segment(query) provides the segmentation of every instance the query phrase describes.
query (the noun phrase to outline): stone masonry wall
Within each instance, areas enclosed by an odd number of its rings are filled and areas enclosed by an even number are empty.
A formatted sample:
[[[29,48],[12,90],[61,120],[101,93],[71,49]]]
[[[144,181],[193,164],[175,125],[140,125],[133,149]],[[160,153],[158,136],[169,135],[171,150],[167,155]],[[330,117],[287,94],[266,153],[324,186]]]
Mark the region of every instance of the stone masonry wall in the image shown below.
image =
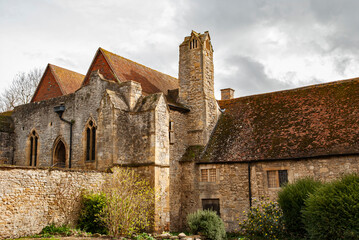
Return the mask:
[[[15,238],[39,233],[44,227],[52,223],[59,225],[64,224],[73,224],[77,217],[79,212],[80,194],[82,189],[95,189],[100,187],[108,173],[92,171],[64,171],[26,167],[8,167],[0,166],[0,211],[1,215],[0,220],[0,238]]]
[[[180,198],[183,187],[181,177],[182,168],[179,162],[181,158],[185,152],[188,146],[187,141],[187,124],[186,126],[187,119],[187,115],[176,111],[170,110],[170,119],[173,123],[174,139],[173,143],[170,144],[170,182],[169,186],[170,210],[171,208],[170,215],[171,223],[170,227],[171,231],[180,231],[180,226],[181,218],[180,214],[181,204],[181,198]]]
[[[288,170],[288,179],[290,183],[298,179],[308,176],[326,182],[330,181],[337,178],[346,173],[359,173],[359,156],[351,155],[353,156],[340,156],[320,158],[281,161],[257,163],[252,166],[252,196],[255,198],[259,198],[263,196],[275,200],[278,192],[281,188],[268,188],[267,173],[268,170]]]
[[[13,153],[14,149],[13,145],[14,143],[15,137],[14,133],[10,132],[4,132],[0,131],[0,140],[1,138],[0,145],[0,164],[11,164],[13,160]]]
[[[62,117],[69,121],[74,120],[73,129],[72,163],[72,167],[79,167],[83,168],[85,164],[85,144],[84,133],[86,124],[90,118],[98,125],[98,112],[99,104],[104,94],[105,88],[113,89],[117,89],[117,84],[104,81],[97,75],[91,78],[91,84],[87,85],[79,90],[75,93],[43,101],[23,105],[16,107],[12,116],[14,120],[16,138],[15,145],[15,152],[14,154],[15,164],[25,166],[29,165],[28,153],[29,139],[29,135],[32,130],[35,130],[39,136],[38,157],[38,166],[49,166],[53,165],[53,151],[55,140],[61,138],[65,144],[67,157],[66,166],[68,166],[68,161],[70,138],[70,125],[60,120],[59,116],[54,111],[54,107],[64,103],[66,109]],[[110,151],[110,146],[108,146],[108,151]],[[100,126],[97,130],[101,131]]]
[[[225,224],[227,231],[236,231],[239,221],[245,218],[243,211],[249,210],[248,171],[248,163],[210,164],[197,164],[193,162],[181,163],[182,167],[182,181],[181,199],[182,207],[180,211],[181,215],[181,228],[186,228],[186,216],[190,213],[202,208],[202,199],[219,199],[221,217]],[[359,173],[359,156],[338,156],[336,157],[331,157],[307,159],[274,161],[251,163],[251,187],[252,199],[257,199],[268,198],[275,201],[281,188],[268,188],[267,170],[288,170],[288,181],[291,183],[298,179],[309,176],[325,182],[330,181],[339,177],[346,173]],[[215,182],[204,182],[200,181],[200,177],[201,169],[208,169],[215,168],[217,175]]]

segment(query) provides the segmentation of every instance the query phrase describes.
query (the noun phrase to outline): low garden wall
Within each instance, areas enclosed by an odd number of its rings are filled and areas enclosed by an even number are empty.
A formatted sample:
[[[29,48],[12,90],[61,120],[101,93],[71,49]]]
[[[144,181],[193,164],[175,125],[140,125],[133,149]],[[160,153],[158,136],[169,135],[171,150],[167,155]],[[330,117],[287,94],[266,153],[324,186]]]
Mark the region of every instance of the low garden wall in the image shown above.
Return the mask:
[[[105,180],[105,176],[109,174],[104,172],[80,170],[66,170],[43,168],[33,168],[9,166],[0,166],[0,239],[7,238],[15,238],[39,233],[44,227],[52,223],[59,224],[74,224],[79,212],[81,191],[85,189],[96,189],[100,187]]]

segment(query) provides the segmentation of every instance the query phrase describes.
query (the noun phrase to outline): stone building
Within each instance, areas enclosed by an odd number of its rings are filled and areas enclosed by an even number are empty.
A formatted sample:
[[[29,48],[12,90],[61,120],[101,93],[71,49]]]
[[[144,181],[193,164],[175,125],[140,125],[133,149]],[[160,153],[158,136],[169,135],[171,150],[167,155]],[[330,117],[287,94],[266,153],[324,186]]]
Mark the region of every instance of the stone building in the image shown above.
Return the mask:
[[[48,65],[31,102],[15,108],[13,112],[1,115],[1,161],[8,164],[36,167],[46,167],[99,170],[103,171],[115,165],[134,168],[151,182],[160,196],[156,203],[156,229],[183,230],[187,214],[201,208],[211,208],[217,211],[230,231],[235,231],[242,211],[248,209],[253,199],[265,196],[273,198],[283,184],[305,176],[312,176],[319,179],[328,180],[347,172],[357,172],[359,167],[358,147],[359,141],[359,79],[347,80],[284,91],[238,98],[233,98],[233,89],[222,89],[222,100],[217,101],[214,96],[213,49],[209,33],[200,34],[193,31],[179,46],[179,79],[174,78],[107,51],[99,48],[85,76],[53,65]]]

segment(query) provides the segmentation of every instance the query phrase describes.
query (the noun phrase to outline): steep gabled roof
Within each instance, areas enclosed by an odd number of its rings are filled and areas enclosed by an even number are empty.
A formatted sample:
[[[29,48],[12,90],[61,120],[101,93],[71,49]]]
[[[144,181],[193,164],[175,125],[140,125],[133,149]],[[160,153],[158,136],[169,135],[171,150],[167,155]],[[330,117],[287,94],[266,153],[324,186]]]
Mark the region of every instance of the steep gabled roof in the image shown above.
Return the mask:
[[[35,102],[44,100],[72,93],[79,89],[84,78],[84,75],[78,73],[67,69],[63,68],[50,64],[48,64],[40,81],[31,101],[31,102]]]
[[[50,64],[49,65],[60,86],[62,90],[64,95],[72,93],[79,89],[85,76],[82,74],[63,68]]]
[[[202,161],[219,162],[284,159],[292,159],[343,154],[359,154],[359,78],[357,78],[290,90],[219,101],[220,107],[225,110],[209,143]]]
[[[157,71],[135,62],[117,55],[101,48],[99,48],[84,80],[83,85],[89,84],[88,83],[91,72],[99,69],[101,73],[105,75],[105,77],[110,78],[115,81],[126,82],[124,81],[132,80],[141,83],[142,89],[144,93],[149,94],[160,92],[167,94],[167,91],[178,88],[178,80],[175,78]],[[105,59],[106,63],[99,61],[101,63],[97,63],[99,58],[103,57]]]

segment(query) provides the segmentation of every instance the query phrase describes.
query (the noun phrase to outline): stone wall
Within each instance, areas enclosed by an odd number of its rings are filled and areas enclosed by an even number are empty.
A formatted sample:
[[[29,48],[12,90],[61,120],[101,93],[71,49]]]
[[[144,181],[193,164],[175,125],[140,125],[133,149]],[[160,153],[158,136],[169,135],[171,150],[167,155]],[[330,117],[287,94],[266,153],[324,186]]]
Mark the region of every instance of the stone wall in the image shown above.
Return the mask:
[[[79,212],[80,194],[82,189],[96,189],[101,186],[107,174],[102,172],[90,171],[56,170],[25,167],[10,167],[0,166],[0,211],[1,215],[0,220],[0,238],[15,238],[39,233],[44,227],[52,223],[59,224],[73,224],[77,218]]]
[[[16,107],[12,116],[14,120],[16,138],[15,145],[15,150],[14,157],[16,165],[29,166],[29,136],[31,131],[35,130],[39,136],[38,157],[38,166],[51,166],[54,164],[53,157],[53,151],[54,145],[57,139],[61,139],[64,143],[66,148],[66,166],[68,166],[70,139],[70,125],[60,120],[59,116],[54,111],[54,107],[64,103],[66,109],[62,117],[69,121],[74,120],[73,129],[72,160],[72,167],[79,167],[83,168],[85,165],[85,143],[84,135],[86,123],[91,119],[98,125],[98,112],[99,104],[104,94],[105,89],[118,89],[117,85],[103,80],[98,75],[93,77],[90,84],[82,88],[75,93],[43,101],[27,104]],[[94,165],[92,168],[96,168]]]
[[[0,145],[0,164],[12,164],[14,159],[14,140],[15,142],[14,126],[13,122],[11,118],[11,112],[0,113],[0,140],[1,138]]]
[[[14,133],[10,132],[4,132],[0,131],[0,140],[1,138],[0,145],[0,164],[11,164],[13,160],[14,149],[13,145],[14,143],[15,137]]]
[[[248,163],[225,163],[209,164],[189,162],[185,162],[180,164],[182,165],[182,175],[181,182],[182,186],[181,197],[181,207],[180,214],[181,222],[180,226],[182,229],[186,227],[186,218],[187,214],[202,208],[202,199],[219,199],[221,217],[225,224],[227,231],[237,231],[239,220],[244,219],[243,211],[249,210],[249,193],[248,170]],[[339,156],[292,160],[280,160],[261,162],[255,162],[251,163],[251,190],[252,200],[257,199],[268,198],[272,200],[276,200],[280,187],[268,188],[267,170],[287,170],[289,183],[291,183],[298,179],[309,176],[322,181],[330,181],[339,177],[346,173],[359,173],[359,156],[355,155],[350,156]],[[210,182],[200,181],[201,169],[208,169],[211,168],[216,169],[216,181]]]
[[[214,76],[213,51],[208,32],[203,34],[199,34],[192,32],[191,36],[186,37],[182,44],[180,45],[179,66],[179,77],[180,87],[179,91],[180,101],[184,104],[189,107],[191,111],[188,114],[187,128],[189,136],[188,140],[190,145],[205,145],[209,139],[211,132],[217,121],[219,114],[218,106],[214,94]],[[195,47],[191,47],[194,40],[196,42]]]
[[[182,168],[179,162],[181,158],[185,152],[188,146],[187,141],[187,115],[183,113],[176,111],[170,110],[170,121],[173,122],[173,131],[174,141],[170,145],[170,187],[169,185],[170,209],[171,209],[170,214],[171,223],[170,227],[171,231],[180,231],[180,226],[181,218],[180,214],[181,204],[181,194],[183,187],[181,177]]]
[[[298,179],[309,176],[309,177],[326,182],[331,181],[347,173],[359,173],[359,156],[355,155],[350,155],[346,156],[338,156],[296,160],[265,162],[254,164],[252,168],[252,195],[254,198],[258,198],[262,196],[268,197],[274,201],[280,188],[268,188],[267,174],[267,170],[288,170],[288,179],[290,183]]]

